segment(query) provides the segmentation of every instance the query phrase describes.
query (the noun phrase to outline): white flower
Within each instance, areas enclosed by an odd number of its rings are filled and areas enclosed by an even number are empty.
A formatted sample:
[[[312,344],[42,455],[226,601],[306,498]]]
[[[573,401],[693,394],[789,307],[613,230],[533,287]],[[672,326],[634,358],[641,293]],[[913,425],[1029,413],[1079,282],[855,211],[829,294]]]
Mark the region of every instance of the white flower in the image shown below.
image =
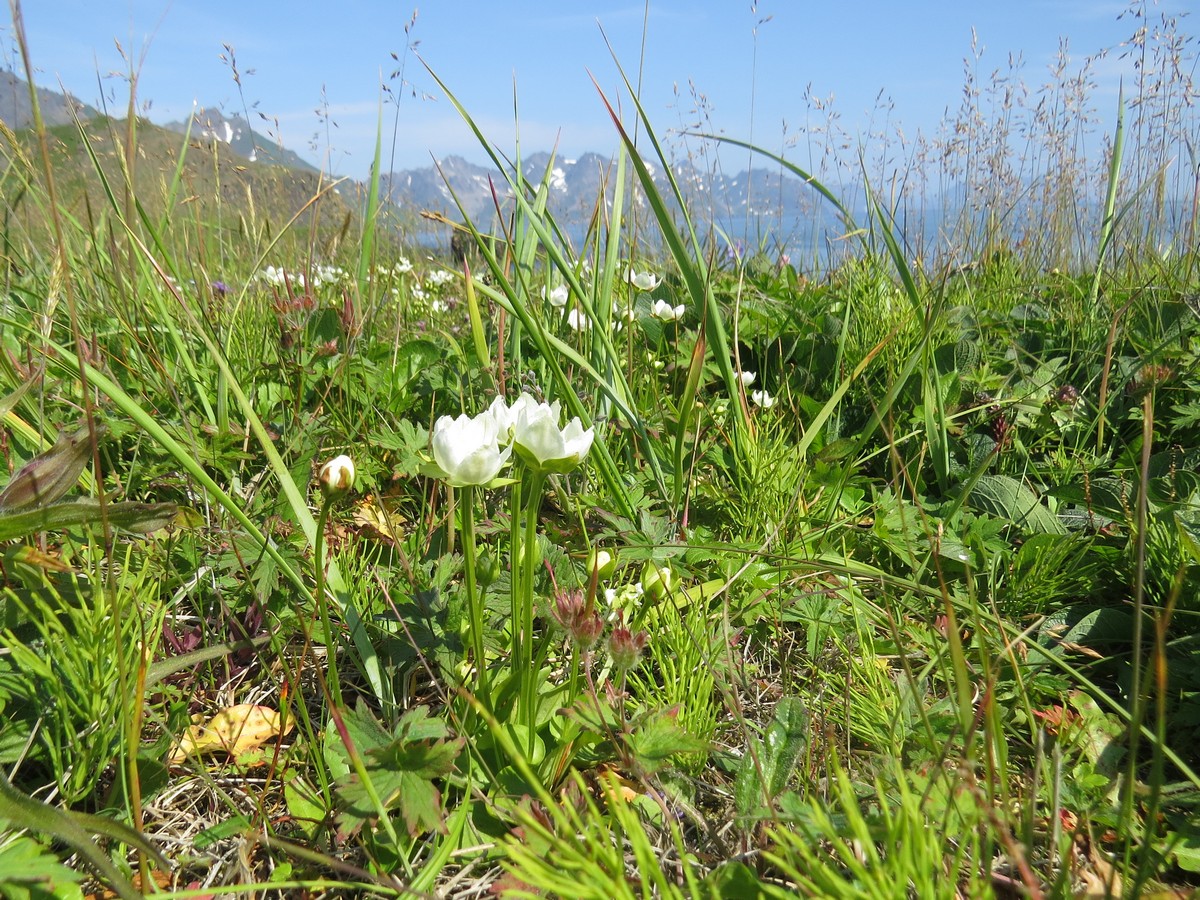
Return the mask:
[[[660,283],[660,279],[651,272],[638,273],[634,269],[630,268],[627,273],[627,280],[631,286],[640,291],[647,292],[653,291]]]
[[[392,273],[397,275],[409,273],[413,270],[413,266],[411,262],[408,258],[402,256],[397,263],[395,263],[392,269]]]
[[[493,480],[510,455],[511,448],[500,449],[497,424],[490,410],[473,417],[462,414],[457,419],[444,415],[435,422],[432,440],[434,460],[445,475],[446,480],[451,486],[482,485]]]
[[[583,429],[580,419],[576,416],[563,428],[559,428],[560,406],[557,401],[553,404],[526,404],[516,411],[513,429],[513,445],[523,461],[532,468],[544,472],[565,473],[577,467],[588,453],[594,439],[594,428]]]
[[[264,271],[260,273],[260,277],[269,284],[277,286],[282,286],[289,277],[285,270],[276,267],[272,265],[268,265]],[[291,279],[294,280],[294,275]]]
[[[743,387],[748,387],[753,384],[756,378],[756,373],[752,371],[744,371],[739,374],[740,381]]]
[[[447,270],[438,270],[431,273],[426,277],[425,284],[426,288],[437,288],[455,280],[457,276],[453,273]]]
[[[590,326],[590,322],[585,313],[578,309],[573,309],[568,313],[567,320],[568,324],[574,331],[582,331],[587,330]]]
[[[322,494],[328,499],[341,496],[350,490],[353,486],[356,474],[354,464],[350,457],[345,455],[340,455],[325,463],[319,471],[318,480]]]
[[[310,281],[313,288],[319,287],[325,284],[339,282],[345,279],[348,274],[340,267],[325,265],[318,265],[312,272]]]
[[[618,313],[613,322],[613,331],[618,334],[623,331],[627,323],[633,323],[636,319],[636,311],[633,306],[629,306]]]
[[[502,396],[497,395],[489,407],[488,412],[496,423],[499,443],[506,444],[512,439],[512,431],[518,415],[523,408],[537,406],[537,401],[528,393],[524,391],[510,407]]]
[[[766,390],[754,390],[751,395],[752,401],[758,406],[764,409],[768,409],[775,405],[776,401]]]
[[[429,296],[426,291],[419,287],[414,285],[411,292],[413,299],[420,301],[425,299]]]
[[[569,297],[569,288],[565,285],[558,285],[547,293],[546,288],[542,287],[542,295],[554,308],[561,308],[565,306]]]
[[[687,308],[682,304],[672,307],[666,300],[657,299],[651,308],[651,315],[665,322],[680,320]]]
[[[449,307],[447,303],[441,299],[435,298],[430,304],[430,311],[435,314],[439,314],[447,311]]]

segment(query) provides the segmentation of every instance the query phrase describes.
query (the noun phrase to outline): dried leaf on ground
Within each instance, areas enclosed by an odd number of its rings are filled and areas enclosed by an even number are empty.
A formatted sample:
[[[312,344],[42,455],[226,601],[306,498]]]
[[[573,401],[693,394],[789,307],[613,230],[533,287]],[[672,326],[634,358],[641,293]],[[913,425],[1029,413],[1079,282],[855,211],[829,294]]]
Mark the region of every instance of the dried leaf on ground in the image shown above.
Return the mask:
[[[219,711],[206,724],[196,723],[191,726],[173,750],[168,760],[169,764],[176,764],[195,754],[218,751],[223,751],[236,756],[258,748],[268,740],[290,732],[293,723],[289,720],[281,731],[281,714],[270,707],[250,704],[239,704]]]

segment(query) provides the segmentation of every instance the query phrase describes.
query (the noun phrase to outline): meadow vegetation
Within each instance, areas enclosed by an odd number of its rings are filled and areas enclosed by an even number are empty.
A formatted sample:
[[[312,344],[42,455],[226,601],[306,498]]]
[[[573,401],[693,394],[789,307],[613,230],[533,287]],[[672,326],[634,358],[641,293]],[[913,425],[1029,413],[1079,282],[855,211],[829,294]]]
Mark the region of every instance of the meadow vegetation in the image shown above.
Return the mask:
[[[1200,187],[1193,41],[1149,6],[1131,7],[1145,79],[1111,109],[1093,110],[1086,65],[1029,93],[1012,72],[968,72],[963,104],[941,137],[916,146],[884,140],[879,159],[839,155],[832,113],[795,153],[755,155],[808,180],[833,239],[799,250],[769,239],[736,249],[650,177],[673,157],[634,91],[598,100],[612,115],[615,160],[583,241],[571,242],[548,209],[549,176],[535,183],[479,133],[516,199],[491,222],[466,222],[477,248],[463,268],[384,233],[376,183],[356,210],[320,189],[299,221],[263,205],[252,219],[210,180],[201,201],[187,191],[189,142],[164,155],[139,153],[137,128],[108,122],[103,143],[87,128],[4,135],[0,404],[6,484],[0,502],[0,892],[7,896],[166,896],[957,897],[1183,895],[1200,880],[1200,618]],[[689,133],[679,153],[744,152],[748,143]],[[60,188],[85,172],[100,191],[68,204]],[[859,195],[825,186],[850,166]]]

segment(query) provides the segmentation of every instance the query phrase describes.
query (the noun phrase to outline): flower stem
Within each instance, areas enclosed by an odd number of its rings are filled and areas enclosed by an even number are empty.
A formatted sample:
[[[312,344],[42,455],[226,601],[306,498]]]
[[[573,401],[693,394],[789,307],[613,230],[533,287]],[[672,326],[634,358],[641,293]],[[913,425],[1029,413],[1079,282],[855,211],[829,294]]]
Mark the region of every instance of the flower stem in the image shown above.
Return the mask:
[[[537,690],[537,673],[533,666],[533,633],[534,583],[536,560],[538,509],[541,499],[541,493],[546,477],[544,473],[535,471],[531,480],[531,489],[526,500],[523,545],[520,600],[521,606],[521,631],[519,669],[522,715],[525,721],[529,743],[528,752],[532,754],[536,726]]]
[[[522,657],[520,624],[522,619],[523,556],[521,552],[522,483],[522,479],[516,479],[511,487],[510,498],[510,612],[511,642],[509,664],[512,675],[516,675],[519,661]]]
[[[484,620],[483,599],[477,588],[476,565],[477,561],[476,550],[474,513],[475,505],[475,486],[468,486],[461,514],[464,562],[464,582],[470,619],[470,635],[471,647],[476,673],[476,692],[480,695],[486,694],[486,661],[483,636]]]
[[[341,706],[341,698],[336,659],[336,642],[329,614],[325,582],[324,536],[329,512],[334,498],[324,498],[316,525],[314,548],[315,574],[315,598],[323,629],[327,654],[328,678],[328,685],[331,703]]]

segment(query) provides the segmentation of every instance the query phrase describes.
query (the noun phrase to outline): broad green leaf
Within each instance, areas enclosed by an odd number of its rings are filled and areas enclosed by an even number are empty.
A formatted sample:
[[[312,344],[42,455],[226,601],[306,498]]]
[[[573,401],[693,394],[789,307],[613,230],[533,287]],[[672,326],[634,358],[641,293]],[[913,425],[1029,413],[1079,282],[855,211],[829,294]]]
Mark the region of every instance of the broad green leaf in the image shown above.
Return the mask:
[[[798,697],[784,697],[777,706],[775,716],[761,741],[744,755],[740,763],[735,783],[735,806],[739,817],[750,817],[762,804],[770,802],[782,793],[806,746],[809,716],[803,703]]]
[[[64,865],[45,847],[28,837],[18,837],[0,848],[0,896],[9,896],[9,889],[19,885],[28,888],[35,887],[49,895],[70,896],[64,891],[70,886],[84,879],[84,873],[73,870]],[[79,895],[76,887],[74,895]]]
[[[448,730],[443,722],[429,717],[427,708],[419,707],[408,711],[398,724],[394,735],[390,735],[365,707],[360,706],[356,711],[343,715],[347,731],[361,756],[374,793],[386,808],[398,806],[409,833],[414,836],[427,831],[440,830],[442,823],[441,794],[433,781],[452,772],[463,743],[461,739],[453,741],[444,740]],[[338,792],[345,804],[339,819],[344,832],[351,833],[378,815],[371,790],[363,784],[356,771],[350,770],[338,780]]]
[[[984,475],[979,478],[971,491],[968,503],[976,508],[1011,521],[1019,527],[1030,533],[1065,534],[1067,529],[1025,484],[1010,477],[1001,475]]]

